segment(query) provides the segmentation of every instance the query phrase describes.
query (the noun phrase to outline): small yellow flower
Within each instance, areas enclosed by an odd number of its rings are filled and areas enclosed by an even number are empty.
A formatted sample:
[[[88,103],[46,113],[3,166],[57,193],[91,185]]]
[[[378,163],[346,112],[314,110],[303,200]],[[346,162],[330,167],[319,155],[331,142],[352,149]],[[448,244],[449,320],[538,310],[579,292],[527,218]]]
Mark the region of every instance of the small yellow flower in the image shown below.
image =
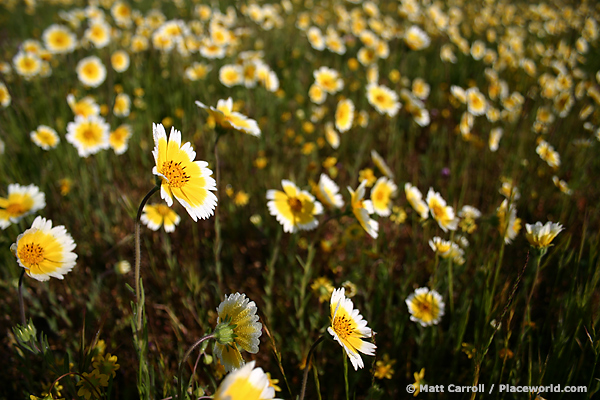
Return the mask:
[[[81,386],[78,391],[77,396],[83,396],[86,400],[95,399],[101,399],[102,391],[101,387],[108,387],[108,376],[100,373],[99,370],[95,369],[90,373],[83,373],[83,375],[86,379],[81,379],[77,384],[77,386]]]
[[[245,191],[241,190],[240,191],[236,193],[234,198],[233,201],[235,205],[239,207],[244,206],[248,203],[249,199],[249,195]]]
[[[364,169],[359,171],[359,181],[367,181],[366,186],[368,187],[372,187],[377,180],[376,176],[374,175],[374,171],[370,168],[366,168]]]
[[[388,354],[384,354],[382,360],[377,360],[375,366],[374,377],[378,379],[391,379],[395,371],[394,371],[393,367],[396,362],[394,359],[390,359]]]
[[[105,356],[101,355],[95,356],[92,366],[94,370],[98,370],[102,375],[106,375],[113,378],[116,376],[116,372],[121,366],[117,362],[117,355],[112,355],[109,353]]]
[[[425,368],[422,368],[420,372],[419,373],[415,372],[414,375],[415,383],[414,381],[413,386],[415,389],[413,396],[415,397],[419,394],[420,390],[420,386],[424,384],[425,382],[424,383]]]
[[[143,213],[141,217],[141,222],[148,226],[151,230],[156,231],[163,225],[166,232],[173,232],[181,219],[170,207],[164,204],[156,204],[154,205],[145,205],[143,209]]]
[[[315,279],[311,285],[311,289],[318,296],[320,304],[330,300],[331,295],[335,289],[332,284],[331,280],[326,277],[320,277]]]

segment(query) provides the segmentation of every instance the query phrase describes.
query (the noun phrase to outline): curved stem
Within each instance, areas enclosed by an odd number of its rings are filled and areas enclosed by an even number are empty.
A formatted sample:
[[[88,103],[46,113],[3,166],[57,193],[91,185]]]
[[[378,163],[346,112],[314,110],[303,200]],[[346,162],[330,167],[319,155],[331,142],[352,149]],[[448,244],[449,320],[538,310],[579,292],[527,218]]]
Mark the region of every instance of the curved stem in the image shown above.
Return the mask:
[[[98,394],[98,398],[99,398],[103,397],[99,389],[88,379],[82,374],[77,372],[68,372],[64,374],[55,379],[54,381],[48,390],[48,394],[50,394],[55,385],[63,378],[70,375],[77,375],[79,376],[86,381],[87,381],[90,386],[94,388],[94,391]]]
[[[160,189],[159,184],[151,190],[148,193],[143,199],[138,209],[135,224],[135,287],[136,293],[137,315],[137,332],[140,333],[142,326],[142,310],[143,306],[141,298],[140,283],[141,279],[140,274],[141,253],[140,246],[140,222],[143,209],[150,197]]]
[[[26,325],[26,321],[24,303],[22,291],[22,287],[23,279],[26,271],[24,268],[19,279],[18,287],[19,307],[20,305],[21,323],[24,328]]]
[[[182,385],[183,377],[183,371],[185,362],[196,348],[206,340],[211,339],[215,337],[214,333],[205,336],[200,339],[196,342],[188,349],[183,358],[179,366],[178,377],[178,395],[177,399],[183,399],[183,383]]]
[[[324,340],[325,336],[321,335],[315,342],[311,347],[307,356],[303,377],[301,393],[300,392],[299,400],[303,400],[305,395],[308,376],[308,371],[309,373],[311,359],[312,355],[318,344]]]

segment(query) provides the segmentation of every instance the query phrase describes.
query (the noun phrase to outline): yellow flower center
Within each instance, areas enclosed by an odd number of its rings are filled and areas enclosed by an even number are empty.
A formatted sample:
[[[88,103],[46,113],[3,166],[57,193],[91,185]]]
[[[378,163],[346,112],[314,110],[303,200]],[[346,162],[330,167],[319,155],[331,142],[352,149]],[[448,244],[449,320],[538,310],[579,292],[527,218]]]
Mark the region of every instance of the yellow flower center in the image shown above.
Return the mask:
[[[343,315],[341,316],[336,316],[332,324],[333,330],[335,331],[339,338],[343,340],[350,336],[354,330],[351,321],[347,315]]]
[[[181,162],[176,163],[172,160],[163,163],[161,174],[168,180],[169,186],[179,188],[185,185],[189,181],[190,177],[185,172],[185,166],[183,167],[181,166]]]
[[[36,243],[29,243],[19,249],[18,255],[21,262],[29,266],[37,265],[41,263],[44,259],[44,249]]]
[[[444,208],[440,205],[436,203],[433,206],[431,209],[434,216],[434,217],[439,218],[443,216],[444,214]]]
[[[29,210],[21,204],[16,203],[18,204],[12,203],[14,204],[9,204],[6,208],[6,212],[10,215],[16,217],[20,216]]]
[[[293,212],[300,212],[302,209],[302,203],[298,198],[292,197],[288,199],[288,203],[290,207]]]

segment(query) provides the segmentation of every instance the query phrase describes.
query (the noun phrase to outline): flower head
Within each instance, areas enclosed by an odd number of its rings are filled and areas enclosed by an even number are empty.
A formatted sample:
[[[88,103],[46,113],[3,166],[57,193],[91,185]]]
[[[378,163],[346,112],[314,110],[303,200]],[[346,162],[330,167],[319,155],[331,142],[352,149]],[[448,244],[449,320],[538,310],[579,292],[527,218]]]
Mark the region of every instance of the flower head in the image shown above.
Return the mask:
[[[395,116],[401,108],[401,103],[399,102],[397,93],[383,85],[378,85],[375,83],[370,83],[367,87],[367,98],[369,103],[381,114],[386,114],[391,117]]]
[[[4,108],[8,107],[11,103],[12,98],[8,89],[4,83],[0,81],[0,105]]]
[[[373,205],[374,212],[381,216],[385,217],[391,215],[392,204],[391,199],[397,195],[397,187],[392,180],[385,177],[380,177],[372,189],[370,197]]]
[[[52,227],[52,221],[38,216],[34,221],[31,227],[18,236],[16,243],[11,245],[11,250],[15,255],[20,266],[24,268],[29,276],[40,281],[47,281],[51,277],[61,279],[75,266],[77,256],[73,251],[76,246],[71,236],[62,225],[58,226]]]
[[[420,50],[428,47],[431,41],[429,37],[423,30],[416,26],[411,26],[406,32],[404,39],[409,48],[413,50]]]
[[[30,137],[33,142],[44,150],[48,150],[57,146],[60,141],[60,139],[56,131],[52,128],[45,125],[40,125],[35,131],[30,132]]]
[[[424,327],[438,324],[444,314],[444,309],[445,305],[439,293],[426,287],[419,288],[405,300],[411,315],[410,319],[415,322],[419,322]]]
[[[8,194],[7,198],[0,197],[0,228],[5,229],[12,223],[18,223],[22,218],[35,212],[45,207],[45,194],[40,191],[38,187],[34,185],[22,186],[18,184],[9,184],[8,189]]]
[[[244,366],[228,374],[222,382],[213,397],[214,400],[265,400],[274,399],[275,393],[275,389],[271,385],[268,377],[261,368],[255,368],[255,361],[252,361]]]
[[[114,52],[111,56],[111,64],[114,70],[119,73],[126,71],[129,67],[130,63],[130,59],[128,53],[123,50],[119,50]]]
[[[156,164],[152,173],[162,178],[161,191],[161,196],[167,203],[170,208],[173,203],[173,196],[186,209],[194,221],[208,218],[212,215],[217,204],[217,196],[210,191],[216,191],[216,181],[211,177],[212,172],[208,167],[208,163],[204,161],[194,161],[196,154],[189,142],[181,145],[181,132],[172,127],[168,140],[163,124],[153,124],[153,133],[155,145],[153,153]]]
[[[226,100],[218,100],[216,108],[212,107],[209,107],[198,101],[195,102],[197,106],[206,110],[215,120],[217,125],[225,129],[233,129],[258,137],[261,133],[260,129],[256,121],[247,117],[240,113],[233,111],[233,101],[231,97]]]
[[[455,217],[454,210],[451,206],[447,206],[445,201],[440,194],[434,191],[430,188],[426,197],[427,204],[432,215],[444,232],[457,229],[459,220]]]
[[[349,130],[352,126],[354,118],[354,114],[355,108],[353,102],[349,99],[344,99],[339,102],[338,103],[335,114],[335,125],[338,130],[343,133]]]
[[[173,232],[181,219],[176,212],[166,205],[162,204],[157,204],[155,205],[145,205],[143,209],[143,213],[141,217],[141,222],[148,226],[152,230],[157,231],[163,225],[166,232]]]
[[[387,177],[391,179],[395,178],[394,177],[394,174],[383,158],[376,150],[372,150],[371,152],[371,156],[372,160],[379,170]]]
[[[515,206],[511,203],[510,207],[507,199],[505,199],[497,210],[497,215],[499,219],[499,224],[498,228],[500,232],[504,237],[505,244],[510,244],[512,241],[518,234],[522,227],[520,218],[517,218],[517,211]]]
[[[267,204],[270,214],[274,216],[283,226],[285,232],[294,233],[300,230],[310,230],[317,227],[318,222],[315,216],[321,214],[323,210],[323,206],[308,192],[300,189],[292,182],[288,180],[282,180],[283,192],[278,190],[268,190],[266,198],[270,200]]]
[[[373,205],[371,200],[363,200],[364,198],[367,181],[363,180],[355,192],[351,187],[347,188],[351,195],[351,202],[352,210],[359,223],[370,236],[376,239],[378,236],[378,232],[379,226],[378,222],[370,218],[369,215],[374,213]]]
[[[359,352],[368,355],[375,355],[376,345],[361,339],[373,337],[375,333],[371,328],[367,327],[367,322],[358,311],[354,309],[352,300],[345,297],[345,292],[344,288],[334,290],[330,301],[331,325],[327,330],[333,337],[345,350],[355,370],[359,368],[363,368],[364,364]]]
[[[72,52],[75,48],[77,44],[76,35],[69,30],[66,26],[55,24],[53,24],[46,29],[42,35],[42,37],[46,49],[53,54],[63,54]]]
[[[100,108],[98,104],[94,100],[92,97],[87,96],[78,101],[75,98],[71,93],[67,97],[67,101],[73,113],[77,116],[81,116],[86,118],[90,116],[98,116],[100,113]]]
[[[213,351],[227,371],[239,368],[244,364],[244,362],[240,352],[240,348],[254,354],[258,352],[260,342],[259,339],[262,333],[262,325],[258,320],[256,304],[248,299],[245,294],[236,293],[225,297],[217,309],[218,318],[217,325],[227,325],[233,329],[233,335],[227,343],[218,339],[214,346]]]
[[[106,69],[99,58],[96,56],[89,56],[79,61],[76,68],[77,75],[79,80],[86,86],[94,88],[100,86],[104,81],[106,77]]]
[[[77,148],[80,157],[87,157],[102,150],[110,148],[109,138],[110,126],[102,117],[94,115],[88,117],[84,117],[77,115],[74,122],[70,122],[67,126],[67,131],[66,140]]]
[[[332,208],[340,208],[344,206],[344,202],[340,193],[339,195],[339,188],[331,178],[326,174],[322,173],[319,180],[318,184],[316,188],[316,195],[319,200],[327,207]]]
[[[128,142],[132,134],[132,127],[128,124],[123,124],[118,127],[113,131],[109,134],[109,141],[110,147],[114,150],[115,154],[120,155],[126,152],[128,146]]]
[[[536,222],[535,225],[526,224],[526,237],[530,244],[534,247],[541,249],[546,249],[551,246],[552,240],[564,229],[561,224],[548,221],[546,224],[542,225],[542,222]]]
[[[392,379],[393,375],[395,371],[394,371],[393,367],[396,362],[394,359],[390,359],[388,354],[385,354],[382,360],[377,360],[375,365],[374,372],[374,377],[378,379]]]
[[[405,192],[407,200],[411,205],[416,212],[420,215],[422,219],[427,219],[429,216],[429,209],[427,204],[422,198],[422,193],[418,189],[418,188],[407,182],[405,185]]]

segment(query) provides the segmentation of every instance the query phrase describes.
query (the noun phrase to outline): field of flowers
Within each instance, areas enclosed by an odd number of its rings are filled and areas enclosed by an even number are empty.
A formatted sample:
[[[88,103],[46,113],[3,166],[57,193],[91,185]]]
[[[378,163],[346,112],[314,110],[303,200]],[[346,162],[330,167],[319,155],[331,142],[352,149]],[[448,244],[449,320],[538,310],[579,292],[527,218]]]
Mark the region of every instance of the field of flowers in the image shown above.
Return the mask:
[[[592,398],[600,389],[600,207],[600,154],[600,7],[593,1],[574,2],[382,0],[316,0],[248,1],[0,0],[0,329],[0,399],[299,399],[504,398],[555,399]],[[500,385],[543,386],[526,394],[500,392]],[[443,393],[423,393],[426,385],[447,387]],[[579,393],[549,393],[549,384]],[[450,384],[469,388],[460,393],[449,393]]]

